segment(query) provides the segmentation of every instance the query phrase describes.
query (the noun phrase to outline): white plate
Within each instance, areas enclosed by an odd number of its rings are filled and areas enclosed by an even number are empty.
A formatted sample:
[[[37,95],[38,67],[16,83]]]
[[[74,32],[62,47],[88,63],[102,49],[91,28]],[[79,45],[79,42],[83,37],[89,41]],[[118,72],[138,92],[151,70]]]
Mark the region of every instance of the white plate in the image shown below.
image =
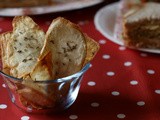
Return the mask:
[[[94,23],[96,27],[97,30],[101,32],[100,33],[113,42],[119,45],[124,45],[124,43],[120,40],[115,38],[114,31],[115,24],[116,20],[117,11],[119,10],[119,3],[115,2],[117,3],[108,4],[110,5],[105,6],[99,10],[96,14],[94,19]],[[138,50],[146,52],[155,53],[156,53],[160,54],[160,50],[150,49],[136,49]]]
[[[18,8],[1,8],[0,11],[0,16],[10,16],[27,15],[36,15],[41,14],[52,13],[64,11],[79,9],[84,8],[98,4],[104,1],[105,0],[66,0],[65,2],[61,0],[56,0],[56,1],[53,5],[47,6],[34,7]]]

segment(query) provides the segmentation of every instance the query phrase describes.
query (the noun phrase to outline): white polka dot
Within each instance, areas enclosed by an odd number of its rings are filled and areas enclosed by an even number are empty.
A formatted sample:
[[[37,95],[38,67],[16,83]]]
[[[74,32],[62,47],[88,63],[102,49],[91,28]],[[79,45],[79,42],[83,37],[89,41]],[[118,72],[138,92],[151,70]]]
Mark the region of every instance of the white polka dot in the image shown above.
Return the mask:
[[[88,23],[87,19],[86,21],[79,21],[78,24],[80,25],[84,25]]]
[[[52,23],[50,21],[46,21],[45,23],[46,25],[50,25]]]
[[[95,82],[91,81],[89,81],[88,84],[90,86],[95,86],[97,84]]]
[[[95,107],[99,107],[99,103],[95,102],[94,102],[90,104],[92,105],[90,106]]]
[[[91,63],[89,67],[91,68],[93,65]]]
[[[126,117],[125,114],[119,114],[118,113],[117,118],[122,119]]]
[[[117,91],[114,91],[110,93],[114,96],[117,96],[121,94]]]
[[[72,120],[78,119],[78,116],[76,115],[71,115],[68,117]]]
[[[31,118],[28,116],[23,116],[22,115],[21,120],[29,120]]]
[[[7,105],[5,104],[0,104],[0,109],[6,109],[7,107]]]
[[[138,83],[138,81],[134,80],[130,81],[130,84],[133,85],[137,85]]]
[[[141,101],[137,102],[137,105],[140,106],[144,106],[145,104],[145,102],[144,101]]]
[[[85,25],[85,22],[81,21],[79,21],[78,24],[81,25]]]
[[[121,46],[120,45],[119,50],[124,51],[122,50],[126,50],[126,47],[125,46]]]
[[[99,40],[99,43],[102,44],[106,44],[106,40]]]
[[[143,57],[147,57],[147,55],[148,54],[144,53],[139,54]]]
[[[110,71],[106,73],[108,76],[114,76],[116,74],[114,72]]]
[[[158,90],[159,89],[155,90],[155,93],[160,94],[160,89]]]
[[[110,59],[110,55],[105,54],[105,55],[102,56],[103,59]]]
[[[2,87],[6,88],[6,84],[2,84]]]
[[[124,66],[131,66],[132,64],[133,63],[128,61],[124,63]]]
[[[155,74],[155,71],[150,69],[146,71],[148,72],[146,73],[151,74]]]
[[[11,100],[14,104],[15,100],[15,96],[13,94]]]
[[[27,112],[32,112],[33,111],[32,107],[27,107]]]

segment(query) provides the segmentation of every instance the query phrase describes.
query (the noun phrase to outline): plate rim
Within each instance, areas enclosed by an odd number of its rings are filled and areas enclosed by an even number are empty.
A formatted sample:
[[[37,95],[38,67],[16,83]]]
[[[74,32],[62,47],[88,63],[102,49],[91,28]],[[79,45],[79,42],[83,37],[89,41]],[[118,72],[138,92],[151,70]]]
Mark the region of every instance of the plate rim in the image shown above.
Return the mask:
[[[112,41],[113,38],[114,40],[114,38],[110,36],[110,35],[105,32],[102,31],[102,29],[103,29],[99,23],[99,19],[100,21],[99,17],[100,19],[102,14],[100,13],[104,13],[102,12],[106,9],[108,9],[113,6],[117,6],[118,2],[114,2],[116,3],[112,3],[103,7],[97,11],[94,17],[94,23],[96,28],[100,33],[111,41],[115,43],[119,43],[119,44],[123,45],[123,43],[121,43],[116,40]]]
[[[90,7],[101,3],[105,1],[103,0],[79,0],[75,1],[71,0],[68,2],[60,2],[60,1],[52,5],[46,6],[40,6],[30,7],[14,8],[0,8],[0,16],[10,17],[22,15],[40,15],[42,14],[53,13],[67,11],[80,9]]]

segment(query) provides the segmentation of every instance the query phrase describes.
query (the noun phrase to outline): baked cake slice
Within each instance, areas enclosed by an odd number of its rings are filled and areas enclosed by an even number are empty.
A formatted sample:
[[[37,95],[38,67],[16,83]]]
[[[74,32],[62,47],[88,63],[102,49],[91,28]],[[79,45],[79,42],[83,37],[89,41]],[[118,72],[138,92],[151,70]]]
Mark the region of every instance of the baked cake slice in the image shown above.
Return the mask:
[[[144,4],[142,4],[136,7],[132,7],[123,17],[123,32],[122,34],[125,45],[134,48],[145,48],[160,49],[160,5],[159,3],[151,2],[147,2]]]

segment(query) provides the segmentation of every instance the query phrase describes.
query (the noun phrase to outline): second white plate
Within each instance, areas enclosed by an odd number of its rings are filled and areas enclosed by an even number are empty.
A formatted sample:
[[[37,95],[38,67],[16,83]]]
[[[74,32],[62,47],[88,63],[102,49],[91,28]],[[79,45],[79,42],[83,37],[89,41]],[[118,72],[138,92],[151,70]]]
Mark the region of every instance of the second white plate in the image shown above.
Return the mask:
[[[118,2],[110,4],[106,6],[105,6],[99,10],[96,14],[94,19],[94,23],[96,27],[96,28],[100,33],[113,42],[120,45],[124,45],[124,43],[120,40],[117,39],[113,36],[115,36],[114,34],[114,30],[116,19],[117,12],[119,9],[119,2],[117,3]],[[156,53],[160,54],[160,50],[154,49],[136,49],[138,50],[146,52],[155,53]]]
[[[31,7],[14,8],[1,8],[0,11],[0,16],[11,16],[28,15],[36,15],[49,13],[53,13],[57,12],[73,10],[80,9],[92,6],[100,3],[104,1],[105,0],[67,0],[63,2],[64,1],[57,0],[57,2],[56,2],[52,5],[47,6]]]

